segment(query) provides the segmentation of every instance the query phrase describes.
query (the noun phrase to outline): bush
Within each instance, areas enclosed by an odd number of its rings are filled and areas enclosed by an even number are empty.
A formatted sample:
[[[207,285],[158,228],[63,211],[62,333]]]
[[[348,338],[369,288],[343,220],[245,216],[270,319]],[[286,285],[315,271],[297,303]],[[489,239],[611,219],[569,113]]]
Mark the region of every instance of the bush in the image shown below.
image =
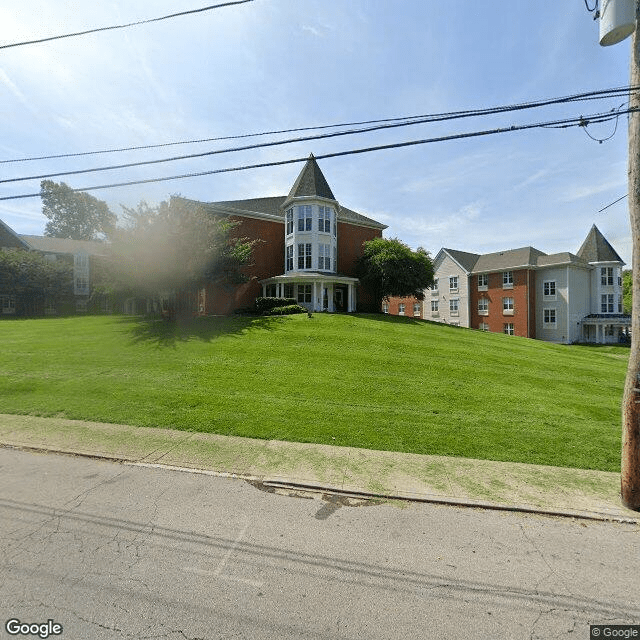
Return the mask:
[[[265,297],[258,297],[255,301],[255,308],[257,313],[263,315],[268,315],[271,310],[277,307],[296,306],[297,302],[295,299],[289,298]]]
[[[286,315],[303,313],[307,313],[307,309],[297,304],[290,304],[292,305],[281,306],[272,308],[266,315]]]

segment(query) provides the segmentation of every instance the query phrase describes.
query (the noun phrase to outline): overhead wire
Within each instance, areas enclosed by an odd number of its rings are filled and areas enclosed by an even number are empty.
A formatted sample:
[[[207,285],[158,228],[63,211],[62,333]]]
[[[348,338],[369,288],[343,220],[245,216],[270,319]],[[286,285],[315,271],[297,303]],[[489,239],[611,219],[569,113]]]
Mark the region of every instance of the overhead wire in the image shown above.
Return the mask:
[[[79,36],[100,32],[131,27],[170,19],[178,17],[212,10],[234,5],[242,4],[255,1],[253,0],[233,0],[227,2],[175,13],[155,18],[147,19],[124,24],[90,29],[82,31],[59,35],[41,38],[28,41],[0,45],[0,49],[4,49],[46,42],[50,41]]]
[[[585,116],[576,117],[552,121],[509,126],[487,130],[454,134],[424,139],[408,141],[316,155],[315,159],[325,159],[406,147],[441,142],[500,134],[558,125],[567,126],[584,126]],[[307,157],[297,158],[196,172],[186,174],[90,186],[72,189],[72,191],[81,192],[153,183],[225,173],[305,162]],[[615,117],[611,112],[600,114],[595,114],[586,118],[591,122],[604,122]],[[0,201],[37,197],[41,197],[41,191],[34,193],[0,197]],[[638,112],[638,108],[629,108],[624,113]]]
[[[374,125],[391,126],[397,123],[401,126],[490,115],[537,108],[557,104],[613,98],[623,94],[627,95],[634,92],[640,91],[640,87],[628,86],[603,90],[599,90],[528,102],[497,106],[479,109],[454,111],[432,114],[425,114],[331,124],[301,127],[252,133],[155,144],[115,148],[82,152],[0,160],[0,164],[4,164],[67,158],[159,148],[172,146],[257,137],[345,127],[354,127],[368,125]],[[362,131],[368,131],[373,129],[362,129]]]

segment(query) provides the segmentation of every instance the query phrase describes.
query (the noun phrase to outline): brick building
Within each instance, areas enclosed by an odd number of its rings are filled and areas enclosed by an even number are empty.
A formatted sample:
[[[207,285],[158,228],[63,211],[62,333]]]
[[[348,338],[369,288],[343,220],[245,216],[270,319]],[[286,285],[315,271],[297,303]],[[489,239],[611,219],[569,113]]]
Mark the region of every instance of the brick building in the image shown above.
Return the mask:
[[[287,195],[241,200],[198,203],[213,215],[227,217],[238,224],[233,231],[234,236],[260,240],[253,249],[252,265],[243,270],[250,280],[243,284],[209,285],[198,293],[198,312],[205,314],[229,314],[236,309],[250,306],[257,296],[293,298],[311,311],[350,311],[372,308],[374,303],[360,286],[354,272],[357,259],[362,255],[362,246],[365,241],[380,237],[386,226],[341,205],[335,197],[314,157],[310,156]]]

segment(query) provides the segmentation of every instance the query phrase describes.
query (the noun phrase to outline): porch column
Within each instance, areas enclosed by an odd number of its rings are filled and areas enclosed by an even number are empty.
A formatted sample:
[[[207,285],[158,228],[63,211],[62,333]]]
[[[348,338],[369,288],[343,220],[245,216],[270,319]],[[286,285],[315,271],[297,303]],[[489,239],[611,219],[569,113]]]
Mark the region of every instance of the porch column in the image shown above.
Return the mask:
[[[347,308],[348,312],[354,312],[356,309],[356,302],[355,298],[356,294],[356,289],[354,284],[350,283],[348,286],[348,306]]]
[[[268,286],[264,283],[262,283],[262,297],[266,297],[266,286]]]
[[[328,306],[328,311],[332,313],[335,312],[334,297],[334,283],[327,283]]]

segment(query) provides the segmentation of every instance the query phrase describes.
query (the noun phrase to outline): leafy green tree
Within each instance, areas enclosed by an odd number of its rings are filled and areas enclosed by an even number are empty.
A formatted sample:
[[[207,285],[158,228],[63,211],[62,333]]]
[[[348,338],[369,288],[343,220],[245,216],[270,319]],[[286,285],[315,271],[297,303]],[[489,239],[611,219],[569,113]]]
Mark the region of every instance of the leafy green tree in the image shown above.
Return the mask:
[[[632,270],[623,270],[623,310],[625,314],[631,314],[632,308]]]
[[[163,293],[181,290],[193,290],[209,282],[229,282],[238,283],[246,281],[241,268],[249,263],[255,241],[233,237],[231,232],[236,225],[227,219],[212,216],[200,205],[173,196],[169,202],[163,202],[155,208],[143,201],[135,208],[123,207],[123,226],[114,229],[110,235],[110,262],[105,280],[110,280],[111,287],[122,292],[128,291],[136,295],[154,298],[162,297]]]
[[[42,212],[49,220],[45,228],[45,236],[81,240],[96,240],[108,234],[114,229],[117,219],[116,215],[111,212],[106,203],[85,192],[75,191],[63,182],[58,184],[49,180],[42,180],[41,185]]]
[[[396,238],[391,239],[377,238],[364,243],[364,252],[357,264],[357,274],[363,284],[374,296],[377,302],[381,303],[383,299],[393,296],[405,297],[412,296],[421,301],[424,297],[423,290],[433,283],[434,270],[432,261],[428,252],[422,248],[412,251],[410,247]]]
[[[0,251],[0,290],[5,294],[15,296],[17,301],[16,315],[38,315],[42,310],[46,299],[54,299],[57,304],[69,303],[73,298],[73,263],[59,260],[50,261],[40,254],[19,249]]]

